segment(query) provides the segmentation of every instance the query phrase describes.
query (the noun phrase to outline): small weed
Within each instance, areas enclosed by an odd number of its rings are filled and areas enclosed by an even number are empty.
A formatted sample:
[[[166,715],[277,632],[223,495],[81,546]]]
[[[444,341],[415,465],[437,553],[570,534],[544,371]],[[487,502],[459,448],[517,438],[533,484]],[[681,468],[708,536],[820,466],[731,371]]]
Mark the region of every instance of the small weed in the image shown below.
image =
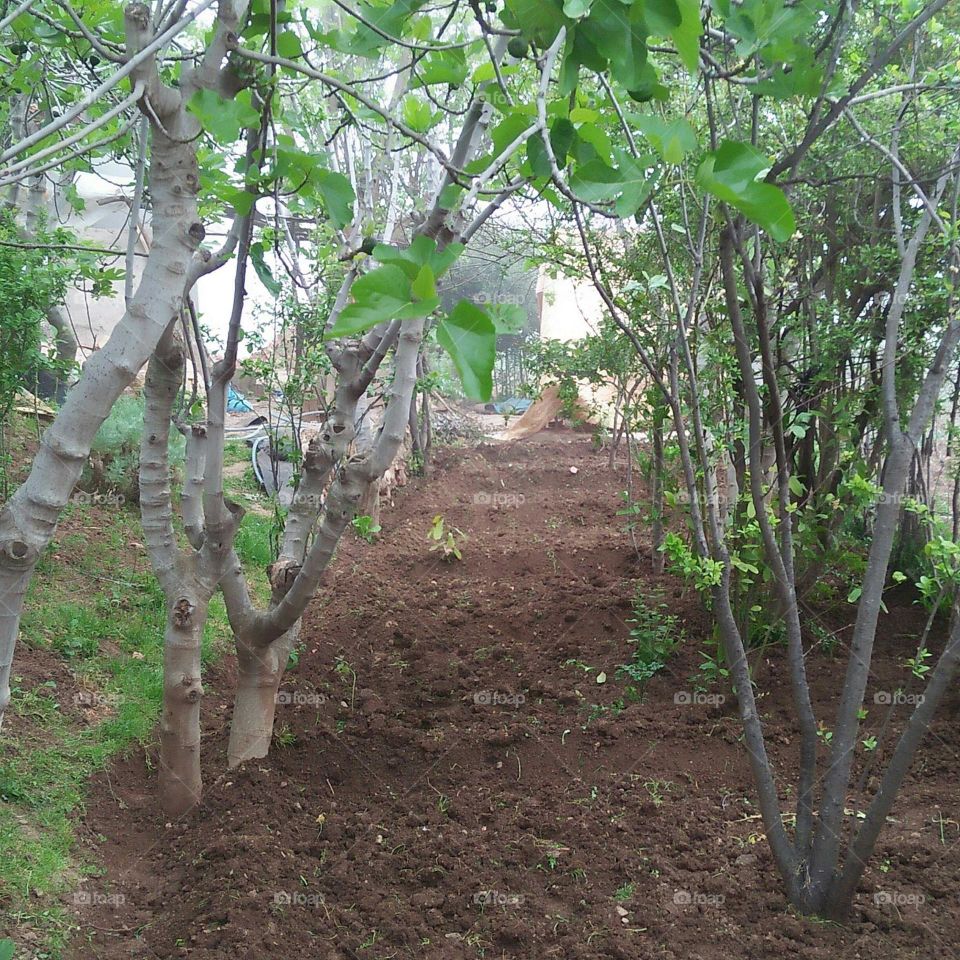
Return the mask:
[[[700,654],[702,659],[698,674],[691,678],[698,692],[704,692],[709,687],[726,680],[729,676],[729,670],[725,667],[720,651],[713,655],[702,649]]]
[[[633,897],[635,893],[635,884],[628,882],[620,886],[614,893],[614,899],[619,902],[622,903],[630,901]]]
[[[279,747],[288,747],[296,744],[297,738],[291,729],[288,724],[283,724],[274,732],[274,738]]]
[[[335,660],[335,671],[342,681],[351,683],[351,693],[350,708],[354,710],[357,682],[357,675],[354,669],[342,655],[338,655]]]
[[[369,543],[373,543],[377,535],[382,529],[380,525],[375,523],[372,517],[365,515],[358,515],[351,521],[351,525],[356,535],[361,539]]]
[[[668,659],[683,638],[683,631],[679,630],[677,616],[668,612],[665,604],[660,603],[653,607],[648,606],[646,598],[642,594],[638,583],[633,602],[633,617],[626,622],[632,624],[629,641],[633,648],[633,654],[630,662],[619,666],[616,674],[618,678],[626,678],[639,689],[640,694],[633,691],[635,696],[639,696],[650,679],[665,666]]]
[[[431,552],[439,551],[444,561],[462,560],[462,546],[468,538],[462,531],[455,527],[447,528],[442,515],[436,515],[433,519],[427,538],[434,542],[430,548]]]
[[[647,779],[643,784],[649,795],[655,807],[659,808],[665,803],[665,794],[673,790],[674,784],[670,781],[655,779]]]

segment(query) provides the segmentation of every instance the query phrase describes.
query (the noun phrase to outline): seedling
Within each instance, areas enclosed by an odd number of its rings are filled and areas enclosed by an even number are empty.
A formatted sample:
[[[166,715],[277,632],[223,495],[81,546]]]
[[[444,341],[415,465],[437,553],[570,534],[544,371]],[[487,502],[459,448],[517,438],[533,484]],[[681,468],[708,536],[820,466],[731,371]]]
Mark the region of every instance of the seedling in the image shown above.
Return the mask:
[[[683,631],[678,628],[678,618],[668,612],[665,604],[659,604],[654,608],[648,605],[638,586],[633,602],[633,616],[627,622],[633,625],[630,631],[630,642],[633,646],[633,655],[630,663],[620,665],[617,671],[617,678],[627,677],[642,692],[645,685],[655,674],[664,668],[669,657],[683,638]]]
[[[382,530],[381,526],[373,521],[372,517],[365,515],[358,515],[351,521],[351,525],[356,535],[368,543],[373,543],[377,534]]]
[[[648,779],[643,784],[649,795],[655,807],[659,808],[665,801],[665,793],[671,790],[674,785],[672,782],[658,779]]]
[[[461,546],[468,538],[462,531],[454,527],[447,528],[442,515],[436,515],[433,519],[427,537],[434,543],[430,548],[431,552],[440,551],[443,561],[462,560]]]
[[[343,681],[351,683],[351,696],[350,705],[351,711],[354,707],[357,682],[357,676],[355,671],[349,663],[342,655],[337,655],[335,662],[335,671]]]
[[[918,651],[916,656],[911,658],[906,658],[906,664],[915,678],[922,680],[932,667],[925,662],[932,657],[932,653],[928,649],[921,647]]]

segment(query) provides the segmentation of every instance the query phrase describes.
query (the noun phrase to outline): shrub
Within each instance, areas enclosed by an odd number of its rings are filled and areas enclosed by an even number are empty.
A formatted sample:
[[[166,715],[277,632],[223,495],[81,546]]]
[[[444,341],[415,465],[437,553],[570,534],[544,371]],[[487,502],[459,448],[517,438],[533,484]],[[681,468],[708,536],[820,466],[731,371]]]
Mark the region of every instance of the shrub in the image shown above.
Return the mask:
[[[111,494],[123,497],[126,503],[139,503],[139,451],[143,429],[144,403],[142,397],[125,395],[120,397],[101,427],[92,445],[90,459],[79,484],[84,491],[96,494]],[[185,440],[173,426],[170,435],[170,464],[180,464],[184,458]]]

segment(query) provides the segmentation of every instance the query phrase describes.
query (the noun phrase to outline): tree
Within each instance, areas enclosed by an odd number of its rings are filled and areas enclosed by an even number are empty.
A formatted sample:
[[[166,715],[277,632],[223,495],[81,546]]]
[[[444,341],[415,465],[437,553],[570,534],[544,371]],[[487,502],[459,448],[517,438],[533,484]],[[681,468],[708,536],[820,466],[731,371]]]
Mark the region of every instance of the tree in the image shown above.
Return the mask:
[[[271,567],[272,601],[268,610],[258,610],[250,597],[241,565],[231,546],[239,516],[222,494],[223,420],[226,386],[236,367],[250,229],[241,231],[236,292],[225,356],[213,369],[207,395],[206,423],[188,430],[187,484],[182,503],[189,548],[177,550],[162,425],[172,414],[183,351],[164,343],[151,362],[147,394],[149,424],[140,461],[144,525],[153,562],[168,597],[168,622],[164,717],[161,743],[162,797],[166,810],[182,811],[200,798],[199,756],[200,634],[212,591],[221,586],[236,636],[240,674],[229,747],[230,765],[266,755],[271,742],[278,688],[300,629],[300,618],[340,540],[369,488],[392,462],[406,431],[425,325],[441,304],[436,285],[482,223],[499,207],[517,184],[496,185],[496,178],[520,143],[493,144],[493,156],[473,160],[485,145],[491,114],[481,90],[466,103],[457,140],[448,160],[437,145],[409,126],[410,100],[388,95],[386,108],[358,89],[360,82],[334,78],[293,58],[278,57],[237,45],[233,53],[297,75],[305,75],[344,96],[351,94],[386,125],[386,132],[360,136],[353,130],[344,150],[353,167],[368,166],[363,190],[358,193],[356,220],[335,223],[345,246],[374,229],[377,217],[384,217],[383,237],[408,229],[413,237],[407,245],[373,244],[370,252],[379,265],[353,263],[345,270],[329,316],[321,329],[322,345],[335,372],[336,386],[318,437],[305,451],[299,485],[285,522],[277,560]],[[463,299],[435,323],[436,339],[451,355],[469,395],[489,397],[496,325],[482,309]],[[411,195],[412,209],[387,183],[397,165],[385,162],[397,134],[412,140],[437,161],[432,179]],[[382,363],[393,352],[392,375],[380,430],[367,449],[354,450],[361,402]],[[265,180],[249,177],[252,164],[246,167],[248,190],[263,193]],[[343,261],[364,260],[364,245],[340,255]],[[290,250],[292,273],[307,277],[307,270]],[[491,47],[495,66],[504,53],[505,43],[498,39]],[[265,142],[260,154],[278,156],[282,144]],[[445,46],[458,50],[470,44],[458,40]],[[477,171],[466,180],[464,169]]]
[[[774,16],[779,30],[759,29],[760,4],[743,4],[702,50],[706,114],[698,117],[711,148],[689,170],[685,157],[696,152],[698,132],[687,119],[617,113],[630,152],[621,155],[618,175],[595,168],[586,193],[575,170],[568,187],[588,269],[618,326],[633,345],[670,409],[681,458],[692,544],[673,534],[667,553],[695,579],[718,625],[740,712],[767,835],[790,900],[805,912],[839,917],[848,910],[879,831],[960,657],[960,635],[954,626],[914,713],[906,720],[859,829],[850,835],[843,822],[879,613],[911,463],[938,403],[959,332],[953,293],[957,250],[951,209],[957,194],[957,128],[951,123],[916,151],[917,167],[900,158],[904,119],[927,92],[936,97],[953,87],[951,44],[942,42],[941,5],[930,4],[866,56],[859,52],[859,30],[873,25],[842,10],[818,19],[812,6],[783,8]],[[837,492],[843,445],[810,400],[810,375],[802,360],[805,343],[832,350],[831,336],[867,310],[874,315],[845,346],[847,356],[881,352],[862,388],[860,417],[848,417],[838,426],[863,435],[878,411],[882,413],[882,433],[864,466],[883,483],[861,585],[852,594],[858,618],[825,766],[818,766],[819,730],[807,683],[797,564],[804,538],[824,533],[816,505]],[[805,220],[797,236],[795,214],[776,178],[789,177],[795,199],[807,180],[831,182],[825,136],[844,117],[890,167],[890,187],[874,208],[892,223],[894,241],[883,273],[872,272],[873,287],[836,273],[858,268],[839,236],[830,243],[809,243]],[[794,831],[787,831],[751,678],[745,632],[762,614],[784,630],[801,742]],[[617,276],[594,243],[609,243],[608,231],[591,231],[583,210],[595,217],[623,213],[628,157],[641,158],[639,132],[653,153],[642,158],[649,201],[641,204],[636,237],[663,266],[663,296],[644,283],[648,327],[638,325]],[[853,111],[888,97],[900,97],[889,145],[864,130]],[[772,602],[753,596],[745,622],[734,611],[735,584],[754,585],[767,565]],[[929,304],[911,302],[920,257],[927,264],[931,300],[942,305],[942,318],[931,333]],[[669,324],[672,342],[666,376],[648,347],[658,323]],[[909,75],[896,84],[897,67],[912,60],[931,67],[926,84]],[[798,95],[813,101],[793,129],[789,102]],[[903,320],[915,310],[925,318],[919,336],[908,333]],[[823,425],[812,451],[802,443],[817,418]],[[818,462],[828,489],[813,486],[812,470]],[[917,345],[913,358],[900,359],[903,341]],[[821,197],[814,191],[810,218],[821,216]],[[807,341],[790,328],[800,318]],[[667,189],[656,180],[668,174],[674,178]],[[832,210],[834,231],[844,214]]]
[[[244,85],[230,65],[222,66],[229,38],[236,30],[245,11],[227,2],[218,5],[216,27],[206,51],[182,69],[177,87],[163,82],[157,55],[211,4],[212,0],[185,14],[179,6],[161,24],[153,24],[149,7],[135,2],[124,9],[125,53],[97,39],[88,43],[122,65],[95,88],[42,127],[0,153],[0,183],[10,183],[38,175],[50,156],[88,141],[74,153],[98,148],[87,139],[117,115],[119,105],[109,106],[108,96],[129,77],[133,91],[119,103],[125,108],[136,105],[149,119],[152,138],[149,180],[155,239],[137,290],[106,345],[86,362],[80,379],[45,434],[28,477],[0,511],[0,720],[9,700],[9,675],[26,587],[42,551],[55,533],[57,520],[80,475],[94,437],[118,396],[132,381],[171,322],[180,315],[184,300],[200,275],[223,262],[236,244],[233,236],[218,254],[199,251],[205,232],[198,215],[196,198],[200,187],[195,141],[201,124],[187,107],[195,95],[222,96],[227,103]],[[35,26],[27,3],[4,20],[4,29],[26,17],[22,30]],[[46,147],[39,146],[79,119],[80,129]],[[97,118],[83,122],[86,110],[97,110]]]
[[[27,0],[0,21],[16,38],[17,68],[1,79],[10,103],[39,105],[0,153],[0,185],[23,183],[113,147],[150,159],[146,191],[157,239],[123,320],[103,350],[90,359],[45,438],[28,479],[0,512],[0,715],[9,698],[9,671],[26,585],[110,406],[149,358],[141,473],[143,526],[168,605],[161,793],[167,810],[184,810],[200,798],[200,633],[213,592],[223,590],[237,642],[240,678],[228,759],[231,765],[266,754],[278,689],[306,607],[346,527],[394,456],[411,420],[426,333],[448,352],[470,397],[489,396],[497,313],[464,299],[441,310],[442,275],[485,223],[506,207],[549,206],[563,227],[549,237],[556,260],[591,277],[623,341],[599,344],[626,395],[638,359],[653,389],[654,486],[666,483],[665,424],[675,433],[690,536],[665,535],[662,552],[694,579],[719,627],[770,845],[791,902],[804,911],[836,917],[848,909],[886,814],[960,658],[960,616],[934,668],[916,669],[927,690],[901,730],[857,833],[848,835],[843,821],[882,598],[893,552],[940,545],[928,598],[956,602],[955,545],[937,525],[924,475],[933,421],[960,333],[954,290],[960,129],[950,112],[933,135],[918,122],[956,95],[956,17],[945,0],[914,7],[878,0],[868,9],[822,2],[664,0],[641,2],[524,0],[430,8],[420,1],[301,9],[220,1],[208,37],[188,28],[215,0],[153,22],[145,5],[127,6],[122,28],[106,4],[79,16],[66,1]],[[335,379],[319,438],[302,452],[297,489],[271,570],[271,603],[257,610],[232,544],[241,515],[223,491],[223,420],[228,385],[238,365],[248,267],[279,292],[276,264],[284,266],[296,310],[320,320],[298,326],[297,370],[317,372],[304,350],[323,356]],[[829,750],[823,750],[804,669],[810,646],[802,605],[810,574],[845,534],[831,512],[877,493],[863,573],[849,595],[858,615]],[[794,828],[785,823],[750,670],[750,647],[782,632],[800,732]],[[188,297],[196,278],[237,253],[235,293],[223,357],[215,365]],[[181,498],[184,539],[175,522],[166,440],[171,418],[187,436],[187,476]],[[201,216],[229,212],[233,228],[218,254],[201,253]],[[63,104],[44,87],[43,75],[91,70]],[[360,441],[378,381],[386,394],[381,431]],[[204,396],[181,385],[188,354],[202,368]],[[152,141],[131,138],[135,110],[145,119]],[[910,482],[912,517],[905,529],[903,491]],[[309,240],[293,237],[293,219],[309,225]],[[923,637],[914,665],[930,657]]]

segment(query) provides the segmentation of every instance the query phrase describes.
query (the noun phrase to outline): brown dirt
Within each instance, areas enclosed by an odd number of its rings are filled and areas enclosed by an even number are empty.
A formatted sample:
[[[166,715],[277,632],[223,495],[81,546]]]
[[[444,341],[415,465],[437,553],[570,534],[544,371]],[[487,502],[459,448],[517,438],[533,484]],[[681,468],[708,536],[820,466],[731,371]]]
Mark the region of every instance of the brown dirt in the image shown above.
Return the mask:
[[[430,479],[411,481],[383,517],[384,540],[373,548],[352,537],[345,542],[305,623],[306,650],[283,686],[293,702],[279,709],[277,740],[270,759],[224,774],[231,664],[211,678],[205,705],[206,796],[202,807],[176,823],[165,822],[153,805],[153,776],[142,754],[118,763],[93,787],[83,826],[107,874],[86,884],[98,903],[83,908],[71,959],[145,957],[262,958],[278,954],[333,960],[405,958],[590,958],[955,958],[960,871],[956,692],[944,711],[894,811],[849,923],[845,927],[798,918],[786,907],[756,811],[733,706],[678,705],[674,694],[689,689],[709,624],[675,579],[652,577],[648,561],[637,562],[616,512],[621,481],[581,435],[549,430],[523,443],[444,453]],[[614,671],[629,655],[625,637],[635,577],[654,603],[659,593],[685,619],[688,640],[650,687],[645,700],[588,721],[592,704],[610,705],[625,692]],[[767,654],[762,704],[772,751],[784,773],[783,793],[796,757],[796,730],[790,720],[782,649]],[[892,688],[901,676],[921,615],[907,606],[884,619],[874,674],[877,689]],[[438,512],[468,536],[460,563],[445,563],[427,551],[426,528]],[[811,676],[821,714],[830,717],[843,662],[814,654]]]

